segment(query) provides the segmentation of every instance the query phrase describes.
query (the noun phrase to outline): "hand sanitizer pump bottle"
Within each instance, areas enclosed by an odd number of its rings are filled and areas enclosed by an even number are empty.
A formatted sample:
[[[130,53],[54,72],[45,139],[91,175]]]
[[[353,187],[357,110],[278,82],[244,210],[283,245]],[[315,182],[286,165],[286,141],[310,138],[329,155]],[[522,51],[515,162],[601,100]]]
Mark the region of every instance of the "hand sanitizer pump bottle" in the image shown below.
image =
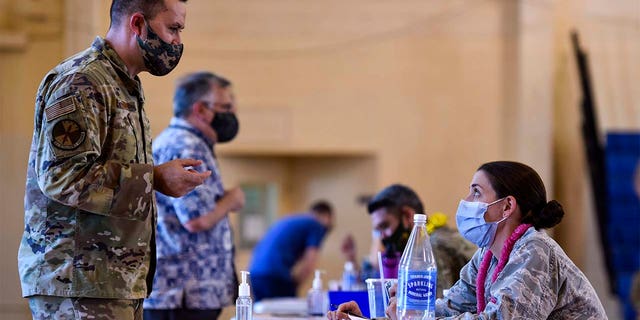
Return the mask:
[[[250,288],[247,282],[247,275],[250,273],[246,271],[241,271],[242,277],[242,282],[239,286],[239,296],[236,301],[236,320],[252,320],[252,300],[250,294]]]
[[[307,298],[308,314],[312,316],[324,316],[326,312],[326,307],[328,303],[328,298],[326,293],[322,287],[321,270],[315,270],[315,277],[312,283],[312,288],[308,291]]]

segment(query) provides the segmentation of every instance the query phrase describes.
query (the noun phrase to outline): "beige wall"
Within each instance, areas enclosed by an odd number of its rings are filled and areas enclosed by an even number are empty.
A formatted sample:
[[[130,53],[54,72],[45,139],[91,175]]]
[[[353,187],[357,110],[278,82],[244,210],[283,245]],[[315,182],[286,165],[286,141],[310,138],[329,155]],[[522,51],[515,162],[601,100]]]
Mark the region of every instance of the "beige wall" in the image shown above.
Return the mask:
[[[179,75],[204,68],[228,76],[234,83],[239,102],[242,132],[235,142],[220,149],[222,172],[227,186],[254,179],[276,182],[281,189],[281,214],[304,209],[313,198],[328,197],[337,206],[339,226],[328,238],[320,265],[336,278],[342,262],[337,251],[339,242],[349,229],[356,234],[361,254],[368,247],[369,225],[362,207],[355,204],[355,196],[376,191],[389,183],[400,182],[413,186],[422,196],[428,212],[443,211],[453,217],[458,200],[465,194],[471,174],[480,163],[497,159],[516,159],[534,166],[544,178],[551,196],[563,202],[568,215],[555,232],[558,241],[595,284],[613,319],[616,305],[608,300],[593,230],[593,215],[579,127],[577,76],[568,38],[569,30],[577,27],[590,54],[602,129],[640,128],[640,91],[633,89],[640,77],[639,5],[637,1],[576,0],[554,1],[401,1],[333,0],[317,3],[283,0],[241,2],[192,0],[188,4],[187,27],[182,34],[186,46],[183,61],[171,75],[159,78],[142,74],[154,134],[159,133],[169,121],[173,83]],[[22,228],[22,197],[27,154],[31,135],[34,93],[44,73],[64,57],[87,46],[95,35],[104,35],[108,24],[108,0],[44,0],[51,13],[29,7],[32,1],[0,0],[0,138],[2,174],[1,195],[4,204],[0,254],[14,258]],[[26,308],[20,295],[15,258],[1,261],[0,282],[7,289],[0,292],[0,315]],[[13,11],[52,15],[48,22],[61,27],[45,28],[37,20],[21,19]],[[250,252],[239,252],[239,267],[248,261]],[[55,19],[58,11],[65,19]]]
[[[305,211],[311,202],[320,199],[327,199],[333,204],[336,212],[335,227],[325,240],[324,245],[327,249],[322,252],[320,267],[326,271],[327,280],[340,278],[343,259],[338,249],[343,238],[348,234],[352,234],[362,249],[361,254],[366,254],[371,233],[361,227],[363,222],[369,224],[368,217],[362,205],[356,201],[357,196],[374,193],[375,177],[375,159],[368,155],[333,156],[321,155],[290,155],[270,156],[259,155],[227,156],[221,158],[220,164],[224,179],[226,186],[232,186],[245,182],[272,182],[277,186],[279,197],[277,217]],[[236,262],[237,267],[242,270],[247,270],[251,254],[250,250],[240,250]],[[232,215],[232,224],[238,225],[238,215]],[[235,229],[236,237],[241,232]]]
[[[24,316],[26,305],[20,294],[20,286],[17,274],[17,250],[21,234],[24,228],[22,202],[24,190],[27,159],[33,125],[33,109],[35,92],[44,73],[59,61],[64,52],[61,41],[62,31],[61,24],[49,20],[35,22],[27,25],[25,19],[36,19],[40,11],[31,7],[27,1],[21,4],[5,0],[0,2],[0,148],[0,202],[2,206],[0,218],[0,254],[3,258],[0,263],[0,319],[20,319]],[[49,1],[48,7],[52,16],[60,16],[62,1]]]
[[[582,116],[578,111],[581,96],[576,64],[569,39],[570,30],[578,30],[583,48],[587,51],[598,119],[604,143],[604,132],[626,130],[640,131],[640,92],[634,84],[640,80],[640,31],[637,27],[640,22],[640,1],[621,1],[612,6],[606,1],[564,1],[557,4],[554,14],[555,42],[554,49],[554,94],[553,98],[554,112],[554,175],[555,195],[563,204],[567,214],[556,230],[557,239],[567,253],[582,269],[597,289],[610,318],[621,318],[616,301],[607,298],[608,282],[603,272],[604,267],[600,254],[601,247],[596,236],[597,228],[588,172],[580,129]]]

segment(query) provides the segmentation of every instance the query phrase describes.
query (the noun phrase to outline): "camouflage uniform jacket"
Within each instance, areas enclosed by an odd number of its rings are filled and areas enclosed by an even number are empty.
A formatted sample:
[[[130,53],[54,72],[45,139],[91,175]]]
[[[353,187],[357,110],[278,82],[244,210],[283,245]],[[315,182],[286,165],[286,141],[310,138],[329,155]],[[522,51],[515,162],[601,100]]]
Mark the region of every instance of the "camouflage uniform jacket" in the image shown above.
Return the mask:
[[[435,259],[437,264],[437,297],[443,297],[443,289],[449,289],[459,278],[460,271],[469,261],[477,250],[477,246],[466,240],[456,231],[446,226],[442,226],[433,230],[430,236],[430,241]]]
[[[476,278],[481,261],[486,249],[479,249],[471,260],[461,271],[461,278],[449,291],[443,299],[438,299],[436,303],[436,317],[450,319],[607,319],[604,309],[594,289],[586,277],[572,262],[557,243],[543,231],[536,231],[532,226],[515,244],[506,265],[493,284],[491,282],[492,275],[498,261],[495,257],[492,259],[485,282],[485,293],[486,309],[480,314],[476,314]]]
[[[158,212],[157,239],[158,267],[154,280],[154,291],[144,302],[144,309],[217,309],[232,304],[237,286],[233,262],[234,256],[233,235],[228,216],[223,217],[210,229],[192,233],[183,226],[188,222],[215,210],[217,200],[224,195],[224,188],[216,160],[213,153],[213,142],[205,137],[200,131],[181,118],[172,118],[169,126],[153,141],[153,160],[159,164],[178,158],[189,158],[202,160],[203,164],[194,169],[200,172],[211,170],[212,174],[204,183],[182,197],[176,198],[157,193]]]
[[[18,262],[23,296],[42,295],[72,297],[135,299],[144,298],[149,292],[155,262],[153,168],[149,122],[143,108],[144,99],[139,77],[131,78],[124,63],[114,50],[99,36],[88,49],[64,61],[46,75],[38,90],[35,106],[34,135],[29,157],[25,199],[25,227],[18,254]]]

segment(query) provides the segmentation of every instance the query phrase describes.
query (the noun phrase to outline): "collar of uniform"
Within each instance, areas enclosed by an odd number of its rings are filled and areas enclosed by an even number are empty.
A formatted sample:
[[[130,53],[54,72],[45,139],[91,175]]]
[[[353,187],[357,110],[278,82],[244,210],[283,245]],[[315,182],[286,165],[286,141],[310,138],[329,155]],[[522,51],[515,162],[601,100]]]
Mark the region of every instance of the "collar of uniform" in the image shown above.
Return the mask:
[[[181,118],[173,117],[170,121],[169,127],[181,129],[185,130],[195,135],[204,141],[207,145],[213,150],[214,142],[203,134],[200,130],[196,128],[187,121]]]
[[[124,62],[112,46],[107,43],[103,37],[97,36],[92,44],[92,48],[104,56],[109,60],[116,71],[119,75],[122,80],[130,90],[132,89],[142,94],[142,89],[139,77],[137,75],[132,79],[129,75],[127,67]]]

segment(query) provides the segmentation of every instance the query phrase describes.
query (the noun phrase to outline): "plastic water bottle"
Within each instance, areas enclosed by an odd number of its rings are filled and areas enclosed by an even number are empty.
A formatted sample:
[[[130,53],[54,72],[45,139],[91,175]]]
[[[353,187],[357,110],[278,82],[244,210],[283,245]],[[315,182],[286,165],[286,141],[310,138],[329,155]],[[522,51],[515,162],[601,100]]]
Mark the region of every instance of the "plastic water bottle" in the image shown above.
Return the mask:
[[[345,291],[353,291],[356,289],[357,283],[357,277],[353,263],[354,262],[348,261],[346,263],[345,261],[344,269],[342,277],[342,290]]]
[[[247,275],[249,272],[245,271],[241,271],[242,277],[242,282],[239,286],[239,295],[236,301],[236,320],[252,320],[252,300],[250,294],[250,288],[247,282]]]
[[[414,214],[414,226],[407,244],[401,258],[399,266],[397,294],[397,319],[424,319],[426,320],[435,319],[435,311],[436,289],[437,268],[430,243],[426,228],[426,215],[420,214]]]

